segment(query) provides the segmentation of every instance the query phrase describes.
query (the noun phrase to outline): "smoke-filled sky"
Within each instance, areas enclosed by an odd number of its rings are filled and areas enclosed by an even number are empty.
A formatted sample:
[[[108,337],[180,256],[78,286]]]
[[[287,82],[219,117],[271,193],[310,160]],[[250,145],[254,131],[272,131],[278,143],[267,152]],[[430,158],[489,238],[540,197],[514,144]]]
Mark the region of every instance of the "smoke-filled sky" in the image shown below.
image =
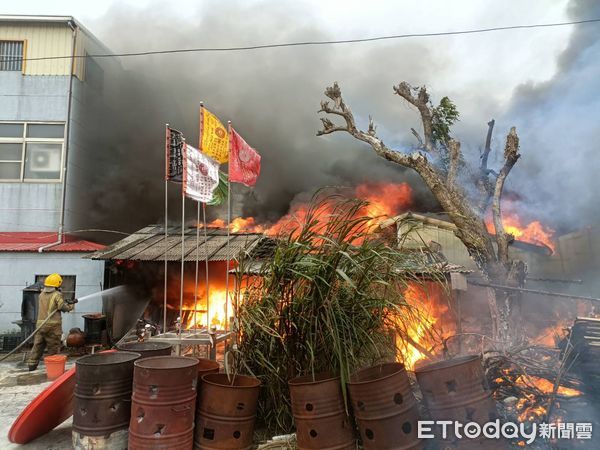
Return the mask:
[[[415,145],[409,127],[418,127],[416,112],[392,93],[392,86],[403,80],[416,85],[427,85],[435,101],[446,95],[454,100],[462,115],[453,133],[476,159],[484,140],[489,118],[497,118],[493,160],[499,164],[506,131],[515,124],[520,135],[522,156],[510,178],[508,189],[519,192],[519,207],[526,215],[539,216],[558,230],[578,228],[598,219],[593,196],[600,186],[596,172],[600,165],[593,151],[598,141],[600,24],[445,37],[416,38],[349,45],[286,48],[226,53],[204,53],[123,58],[121,62],[128,74],[121,80],[108,80],[120,89],[116,110],[127,111],[129,132],[123,143],[123,165],[105,176],[106,184],[94,183],[94,221],[107,227],[131,229],[162,220],[162,186],[164,123],[168,122],[184,131],[192,143],[197,141],[198,104],[201,100],[224,121],[231,120],[238,131],[263,155],[263,173],[254,191],[235,185],[236,214],[257,216],[263,220],[276,220],[296,197],[324,185],[353,185],[366,181],[409,181],[415,189],[420,209],[434,209],[435,204],[414,174],[377,158],[368,147],[341,133],[317,138],[319,104],[326,86],[338,80],[348,104],[365,128],[369,113],[375,118],[381,138],[399,150]],[[599,3],[592,0],[478,2],[474,1],[390,1],[368,4],[356,1],[249,1],[207,2],[141,1],[92,2],[28,1],[2,6],[5,13],[73,14],[114,52],[200,47],[214,47],[455,30],[600,17]],[[133,210],[137,213],[123,222],[123,211]],[[221,212],[212,208],[211,217]]]

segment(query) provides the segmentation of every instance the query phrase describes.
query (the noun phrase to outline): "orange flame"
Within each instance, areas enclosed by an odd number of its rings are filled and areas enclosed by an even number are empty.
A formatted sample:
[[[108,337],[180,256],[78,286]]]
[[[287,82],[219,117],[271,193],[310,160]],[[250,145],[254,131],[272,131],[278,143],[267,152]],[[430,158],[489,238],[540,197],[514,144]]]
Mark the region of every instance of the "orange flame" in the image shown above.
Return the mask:
[[[531,422],[536,421],[545,416],[548,410],[543,406],[537,404],[536,400],[536,396],[532,394],[525,394],[525,396],[520,398],[519,399],[516,404],[516,410],[520,412],[517,419],[521,422],[525,422],[529,421]]]
[[[187,303],[184,308],[184,311],[189,311],[189,313],[184,315],[183,329],[205,328],[207,324],[207,317],[209,327],[215,327],[219,330],[224,330],[226,327],[227,315],[230,315],[232,311],[231,306],[231,296],[229,297],[228,314],[226,312],[225,303],[226,305],[227,291],[223,288],[215,288],[211,287],[209,290],[208,309],[206,301],[205,294],[202,297],[198,296],[198,309],[194,310],[194,303]]]
[[[401,336],[397,336],[396,343],[399,350],[398,359],[403,362],[408,370],[414,370],[415,364],[437,353],[437,349],[443,339],[449,336],[455,327],[450,317],[447,298],[441,286],[432,282],[410,283],[404,293],[404,299],[413,308],[412,316],[404,323],[397,323],[410,338],[405,340]]]
[[[539,221],[535,220],[525,225],[520,217],[516,214],[509,212],[502,212],[502,221],[504,229],[507,233],[513,235],[515,239],[529,243],[546,246],[555,252],[555,245],[552,238],[555,232],[554,230],[544,225]],[[489,233],[494,234],[495,230],[492,219],[488,218],[485,223]]]
[[[412,204],[412,188],[406,183],[385,183],[363,183],[355,188],[353,194],[355,198],[368,201],[368,205],[363,212],[367,217],[373,218],[372,225],[376,224],[380,219],[396,215],[406,211]],[[252,217],[242,217],[234,219],[230,225],[230,231],[235,232],[252,232],[265,233],[271,236],[288,231],[304,221],[309,209],[309,203],[296,203],[290,207],[289,212],[275,223],[267,224],[260,224]],[[223,219],[217,219],[207,225],[209,227],[224,228],[226,224]],[[323,224],[327,222],[330,211],[322,210],[319,219]]]
[[[529,375],[526,377],[520,375],[515,382],[517,385],[524,386],[532,386],[536,388],[544,394],[552,394],[554,390],[554,383],[547,379],[546,378]],[[572,397],[582,395],[582,392],[576,389],[570,388],[563,386],[558,386],[557,393],[559,395],[567,397]]]
[[[226,278],[227,266],[226,262],[210,261],[209,266],[208,299],[206,285],[206,273],[204,264],[200,264],[198,268],[197,287],[196,286],[196,275],[191,264],[184,273],[183,288],[183,298],[180,297],[180,272],[174,270],[168,271],[167,298],[167,306],[171,313],[179,312],[180,302],[182,302],[181,329],[206,329],[207,325],[222,330],[226,328],[228,317],[233,315],[232,303],[235,292],[233,276],[229,277],[230,290],[228,297],[226,290]],[[153,304],[162,306],[163,302],[162,285],[154,290],[154,299]],[[233,268],[234,264],[230,263],[229,269]],[[226,297],[230,300],[226,307]],[[174,322],[176,316],[172,318]]]

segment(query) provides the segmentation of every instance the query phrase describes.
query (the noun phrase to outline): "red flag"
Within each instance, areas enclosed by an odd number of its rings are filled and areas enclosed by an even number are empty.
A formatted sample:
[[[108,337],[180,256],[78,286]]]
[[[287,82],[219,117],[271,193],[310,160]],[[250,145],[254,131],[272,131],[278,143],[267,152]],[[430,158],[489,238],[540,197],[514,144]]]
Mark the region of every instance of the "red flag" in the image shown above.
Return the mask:
[[[239,134],[231,127],[231,135],[230,144],[231,146],[229,164],[229,182],[235,182],[242,183],[248,186],[254,186],[260,173],[260,165],[261,157],[256,150],[249,146]]]

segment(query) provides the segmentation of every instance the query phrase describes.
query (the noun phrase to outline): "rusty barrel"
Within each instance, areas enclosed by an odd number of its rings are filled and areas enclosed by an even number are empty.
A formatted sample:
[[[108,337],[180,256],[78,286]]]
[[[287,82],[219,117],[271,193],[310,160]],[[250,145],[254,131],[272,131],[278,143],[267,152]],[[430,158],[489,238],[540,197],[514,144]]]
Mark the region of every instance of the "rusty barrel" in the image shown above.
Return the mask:
[[[130,419],[131,404],[132,380],[134,368],[134,361],[140,357],[139,353],[117,351],[112,353],[102,353],[81,357],[76,363],[73,418],[73,431],[82,437],[91,436],[107,436],[120,430],[127,429]]]
[[[168,343],[158,342],[129,342],[121,344],[117,346],[118,350],[135,352],[140,354],[142,359],[143,358],[158,356],[167,356],[171,355],[172,345]]]
[[[485,379],[484,372],[479,355],[470,355],[425,365],[414,370],[426,405],[433,421],[446,420],[457,421],[463,424],[474,422],[481,425],[494,420],[498,417],[496,407]],[[447,444],[447,448],[467,448],[474,445],[483,448],[500,448],[493,445],[500,445],[499,441],[480,439],[479,444],[475,440],[469,439],[458,440],[451,435],[447,438],[453,445]]]
[[[195,449],[210,450],[243,450],[252,448],[254,425],[256,414],[260,383],[258,379],[250,376],[236,375],[229,379],[228,375],[211,373],[202,376],[201,395],[196,415],[196,426],[194,443]]]
[[[198,386],[202,385],[201,384],[201,379],[203,375],[209,374],[218,373],[220,369],[219,363],[213,360],[200,358],[196,358],[198,359]]]
[[[155,450],[192,449],[193,445],[193,436],[198,362],[196,358],[176,356],[158,356],[141,359],[135,362],[132,399],[131,418],[129,429],[129,450],[151,449]]]
[[[198,372],[197,393],[197,397],[196,404],[198,409],[201,400],[203,391],[202,386],[202,377],[207,374],[215,373],[219,373],[220,368],[219,364],[215,361],[210,359],[198,358]]]
[[[321,373],[314,376],[310,375],[294,378],[288,382],[290,391],[292,411],[296,426],[297,445],[300,450],[313,450],[323,449],[338,450],[355,449],[356,445],[351,424],[345,409],[341,387],[340,378],[328,373]]]
[[[352,375],[348,384],[348,388],[354,413],[362,439],[363,447],[367,450],[379,450],[390,449],[399,450],[420,449],[424,447],[424,443],[417,437],[419,415],[417,402],[412,392],[408,376],[403,363],[387,363],[361,370]]]

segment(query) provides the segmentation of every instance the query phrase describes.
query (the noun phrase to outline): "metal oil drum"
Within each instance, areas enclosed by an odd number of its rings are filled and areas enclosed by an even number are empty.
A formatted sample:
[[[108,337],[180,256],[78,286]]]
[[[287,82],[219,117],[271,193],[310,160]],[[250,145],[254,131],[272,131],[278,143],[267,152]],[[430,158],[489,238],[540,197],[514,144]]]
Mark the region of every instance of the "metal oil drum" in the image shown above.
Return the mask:
[[[297,377],[288,382],[290,390],[291,404],[296,427],[297,445],[300,450],[313,450],[324,449],[337,450],[356,449],[356,444],[351,423],[345,409],[341,387],[340,378],[327,373]]]
[[[220,369],[219,363],[213,360],[200,358],[196,358],[198,359],[198,386],[200,386],[202,376],[208,374],[214,373],[218,373]]]
[[[219,363],[213,360],[208,359],[198,358],[198,372],[197,393],[197,397],[196,404],[198,409],[201,400],[203,391],[202,386],[202,377],[207,374],[215,373],[219,373],[220,368]]]
[[[227,374],[217,374],[213,373],[202,376],[201,395],[196,416],[196,426],[194,444],[195,449],[210,450],[243,450],[252,448],[254,426],[260,387],[260,382],[257,378],[241,375],[232,375],[230,380]]]
[[[167,356],[171,355],[172,345],[168,343],[160,342],[126,342],[128,343],[119,344],[117,347],[119,350],[137,352],[135,353],[140,353],[142,359],[143,358],[158,356]]]
[[[474,422],[480,425],[496,420],[498,416],[496,406],[484,376],[484,372],[479,355],[470,355],[425,365],[415,369],[415,373],[426,405],[432,420],[438,421],[442,420],[457,421],[463,424]],[[444,445],[448,448],[470,448],[474,446],[481,448],[501,448],[502,443],[494,440],[487,440],[482,437],[478,440],[472,439],[456,439],[452,431]]]
[[[352,375],[348,384],[348,388],[356,421],[361,435],[363,447],[367,450],[380,450],[389,449],[399,450],[420,449],[424,447],[424,442],[417,437],[419,415],[417,402],[412,392],[408,376],[403,363],[387,363],[361,370]]]
[[[73,431],[81,438],[88,436],[108,436],[113,433],[127,428],[130,419],[132,382],[134,362],[141,356],[137,353],[129,352],[113,352],[111,353],[102,353],[81,357],[76,363],[73,418]]]
[[[196,358],[176,356],[157,356],[138,360],[135,364],[133,386],[131,417],[129,429],[129,450],[150,449],[154,450],[193,449],[193,436],[198,362]]]

